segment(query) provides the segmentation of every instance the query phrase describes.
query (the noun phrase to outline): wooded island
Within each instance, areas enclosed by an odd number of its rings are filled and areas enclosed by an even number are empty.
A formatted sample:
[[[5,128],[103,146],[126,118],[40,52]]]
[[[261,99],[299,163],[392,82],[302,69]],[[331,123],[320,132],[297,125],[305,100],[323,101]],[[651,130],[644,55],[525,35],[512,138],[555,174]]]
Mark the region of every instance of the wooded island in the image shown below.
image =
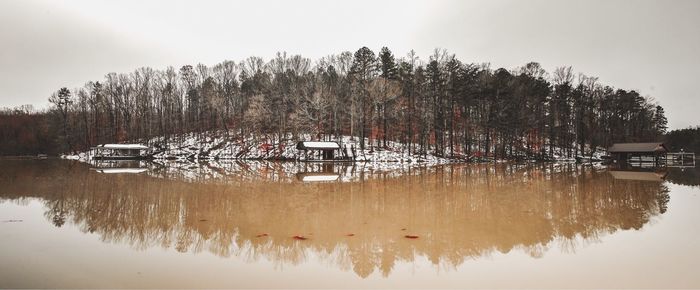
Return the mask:
[[[559,67],[549,74],[535,61],[510,70],[502,68],[494,69],[488,64],[466,63],[444,50],[437,49],[426,59],[419,58],[413,51],[398,59],[386,46],[376,53],[365,46],[353,53],[348,51],[314,60],[297,55],[278,54],[269,61],[253,56],[239,62],[227,61],[211,66],[200,64],[160,70],[144,67],[129,73],[108,73],[103,80],[88,81],[82,88],[60,88],[49,97],[50,109],[37,111],[28,106],[0,111],[0,151],[3,155],[52,154],[85,150],[99,144],[143,140],[159,136],[170,142],[187,133],[208,134],[224,134],[232,139],[253,137],[262,143],[280,143],[301,134],[308,134],[318,139],[345,136],[358,137],[360,148],[383,148],[390,142],[400,142],[411,153],[453,158],[478,155],[502,159],[522,158],[551,159],[556,149],[568,157],[591,154],[594,148],[606,148],[615,142],[639,142],[659,139],[667,130],[667,121],[663,107],[636,91],[620,89],[599,83],[597,78],[574,72],[570,66]]]

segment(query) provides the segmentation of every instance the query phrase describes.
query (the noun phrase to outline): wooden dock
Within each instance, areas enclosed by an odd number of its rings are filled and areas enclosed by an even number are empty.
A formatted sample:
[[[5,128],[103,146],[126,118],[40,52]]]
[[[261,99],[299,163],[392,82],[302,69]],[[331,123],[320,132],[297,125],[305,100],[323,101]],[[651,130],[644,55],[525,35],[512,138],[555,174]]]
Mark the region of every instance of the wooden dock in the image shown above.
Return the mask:
[[[672,153],[667,153],[665,159],[667,166],[680,167],[696,167],[696,157],[694,152],[674,152]]]
[[[612,156],[613,160],[619,163],[634,164],[638,164],[644,167],[660,167],[664,166],[671,167],[695,167],[695,153],[691,152],[670,152],[664,144],[659,142],[651,142],[649,143],[616,143],[608,149],[608,153]]]

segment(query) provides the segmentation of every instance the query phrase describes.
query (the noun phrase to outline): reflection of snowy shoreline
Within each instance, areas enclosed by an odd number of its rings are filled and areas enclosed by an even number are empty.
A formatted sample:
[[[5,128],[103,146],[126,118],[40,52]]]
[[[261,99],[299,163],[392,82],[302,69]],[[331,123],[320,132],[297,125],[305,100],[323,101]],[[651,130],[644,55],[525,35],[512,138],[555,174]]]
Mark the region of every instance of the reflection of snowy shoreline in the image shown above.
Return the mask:
[[[518,251],[538,259],[553,249],[575,250],[617,231],[638,230],[656,221],[657,217],[665,212],[669,197],[663,183],[617,179],[604,168],[570,163],[455,164],[404,168],[388,170],[350,165],[268,161],[201,163],[170,161],[164,163],[142,162],[97,162],[92,165],[117,168],[142,166],[149,171],[139,174],[109,175],[92,173],[82,164],[61,161],[49,166],[20,167],[1,163],[7,173],[19,169],[26,170],[9,179],[1,179],[4,196],[18,199],[29,196],[45,199],[46,217],[53,221],[78,225],[83,232],[98,235],[104,242],[128,244],[141,251],[156,246],[195,254],[206,251],[222,257],[236,256],[255,262],[265,258],[281,265],[305,263],[311,257],[319,257],[320,261],[352,271],[364,278],[377,271],[388,277],[395,269],[394,264],[429,257],[435,267],[462,265],[465,261]],[[366,182],[336,182],[306,183],[298,180],[297,172],[339,172],[339,178]],[[301,241],[292,237],[302,233],[309,239]],[[26,183],[39,187],[33,191],[26,191]],[[420,236],[416,240],[404,238],[408,234]],[[383,178],[401,173],[401,178]],[[73,178],[64,178],[67,171]]]
[[[355,182],[373,179],[395,178],[406,175],[415,175],[438,172],[442,166],[421,163],[379,162],[351,162],[333,163],[282,161],[252,160],[155,160],[151,161],[96,161],[90,162],[97,172],[131,173],[136,172],[159,178],[178,180],[190,182],[225,183],[233,183],[245,181],[283,182],[287,183],[298,182],[310,183],[315,182]],[[550,163],[542,169],[548,173],[555,173],[569,163]],[[509,167],[524,169],[538,164],[526,163],[517,164],[511,163]],[[604,166],[594,164],[582,166],[591,166],[597,170],[605,170]]]
[[[100,173],[144,173],[156,177],[170,179],[177,179],[192,182],[205,182],[252,181],[293,182],[339,182],[360,181],[376,177],[395,177],[415,173],[425,173],[431,167],[436,166],[423,163],[372,162],[349,162],[335,163],[257,160],[200,160],[196,161],[184,160],[156,160],[149,161],[90,161],[93,171]]]
[[[360,181],[377,177],[397,177],[408,174],[430,171],[431,166],[424,164],[396,163],[322,163],[259,161],[261,160],[249,161],[225,160],[192,162],[177,160],[155,160],[150,164],[148,174],[157,177],[172,179],[177,179],[194,182],[208,182],[247,181],[286,182],[345,182]]]

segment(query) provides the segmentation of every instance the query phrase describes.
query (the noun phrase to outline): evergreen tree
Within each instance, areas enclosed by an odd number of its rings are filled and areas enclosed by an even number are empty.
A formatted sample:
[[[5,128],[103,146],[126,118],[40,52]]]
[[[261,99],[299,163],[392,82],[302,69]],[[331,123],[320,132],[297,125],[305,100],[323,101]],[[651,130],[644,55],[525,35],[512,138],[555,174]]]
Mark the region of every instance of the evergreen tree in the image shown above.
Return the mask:
[[[663,108],[659,105],[655,106],[654,117],[653,123],[656,130],[659,135],[665,134],[668,128],[667,125],[668,122]]]
[[[374,52],[370,49],[366,47],[362,47],[355,52],[353,62],[351,68],[351,74],[354,84],[354,94],[359,101],[360,123],[360,148],[365,149],[365,139],[367,136],[368,120],[371,120],[371,114],[372,110],[370,106],[370,92],[369,88],[370,82],[374,77],[376,73],[376,57]]]

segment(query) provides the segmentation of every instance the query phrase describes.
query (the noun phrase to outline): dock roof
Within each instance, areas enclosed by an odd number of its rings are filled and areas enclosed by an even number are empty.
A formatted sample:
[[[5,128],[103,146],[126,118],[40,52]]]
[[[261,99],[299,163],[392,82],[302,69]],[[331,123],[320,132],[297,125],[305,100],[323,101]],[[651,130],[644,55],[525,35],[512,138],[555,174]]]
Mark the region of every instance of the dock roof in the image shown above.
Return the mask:
[[[668,150],[663,143],[659,142],[652,142],[648,143],[616,143],[611,146],[608,150],[609,153],[656,153],[667,152]]]
[[[299,143],[298,141],[296,148],[299,150],[331,150],[340,149],[340,145],[336,142],[322,141],[300,141]]]
[[[149,148],[148,146],[141,144],[101,144],[94,147],[97,148],[104,149],[121,150],[144,150]]]

